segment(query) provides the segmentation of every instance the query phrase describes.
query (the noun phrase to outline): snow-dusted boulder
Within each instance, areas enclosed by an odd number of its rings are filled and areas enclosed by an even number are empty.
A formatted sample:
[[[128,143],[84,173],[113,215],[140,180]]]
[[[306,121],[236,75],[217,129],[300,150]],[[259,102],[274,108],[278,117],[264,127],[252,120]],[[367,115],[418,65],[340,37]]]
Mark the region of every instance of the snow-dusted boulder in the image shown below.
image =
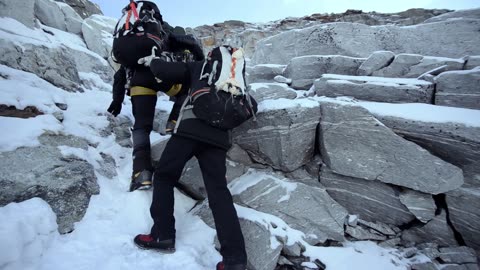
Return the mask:
[[[84,20],[82,26],[82,31],[84,39],[88,47],[91,51],[95,52],[104,58],[109,58],[113,42],[113,34],[115,26],[117,22],[116,19],[109,17],[98,15],[92,15],[92,16]]]
[[[402,240],[407,243],[412,242],[417,244],[424,243],[434,243],[443,246],[454,246],[458,245],[458,244],[455,238],[454,233],[447,221],[447,216],[444,209],[440,214],[436,216],[430,221],[424,225],[419,225],[411,228],[407,230],[402,233]]]
[[[333,200],[324,189],[310,186],[290,180],[274,174],[258,172],[250,172],[239,178],[230,184],[230,189],[235,201],[241,205],[245,205],[258,211],[273,215],[283,220],[293,229],[301,231],[305,234],[304,239],[311,244],[323,243],[328,239],[339,241],[343,241],[344,232],[343,227],[347,214],[347,210]]]
[[[273,64],[286,64],[292,58],[305,55],[341,55],[355,57],[367,57],[376,51],[391,51],[396,54],[403,53],[411,53],[423,55],[458,58],[467,55],[480,55],[480,47],[475,45],[480,43],[480,37],[477,33],[480,23],[479,19],[456,19],[449,21],[417,25],[408,27],[386,26],[371,27],[363,24],[347,23],[331,23],[314,26],[300,30],[288,31],[262,40],[258,42],[252,61],[256,64],[268,63]],[[458,40],[469,40],[469,42],[459,43]]]
[[[246,79],[248,83],[256,83],[273,82],[275,77],[278,75],[282,75],[284,70],[286,67],[286,65],[274,65],[264,64],[262,65],[258,65],[251,67],[247,68],[248,72],[247,71]]]
[[[72,7],[82,18],[86,18],[92,15],[97,14],[102,15],[102,12],[97,4],[94,3],[89,0],[54,0],[56,1],[65,3]]]
[[[462,70],[465,63],[465,59],[459,59],[440,57],[425,56],[414,54],[398,54],[394,59],[392,63],[385,67],[372,73],[373,76],[401,78],[416,78],[425,73],[430,73],[433,75],[437,75],[441,72],[452,70]]]
[[[320,96],[334,97],[347,96],[362,100],[395,103],[431,103],[433,97],[434,85],[426,81],[414,79],[401,79],[377,77],[365,76],[351,76],[331,74],[324,74],[322,77],[314,82],[314,88],[317,95]]]
[[[34,28],[35,24],[34,8],[36,0],[24,0],[20,1],[16,0],[2,0],[0,3],[0,17],[9,17],[14,19],[20,22],[26,26],[30,28]]]
[[[311,55],[313,56],[305,56],[292,58],[284,72],[284,76],[292,80],[291,87],[295,89],[309,89],[312,85],[315,79],[319,78],[324,74],[328,73],[348,75],[356,75],[359,67],[366,60],[363,58],[355,58],[338,55],[330,56]]]
[[[435,104],[440,105],[476,109],[480,109],[480,67],[471,70],[463,71],[456,71],[444,72],[435,78],[436,86]]]
[[[66,4],[52,0],[35,0],[35,16],[39,19],[42,24],[64,31],[70,32],[76,34],[81,34],[81,27],[83,19],[77,14],[73,8]]]
[[[387,66],[392,62],[395,57],[395,53],[388,51],[379,51],[372,53],[361,65],[358,69],[357,75],[362,76],[369,76],[374,72],[383,68]]]
[[[442,14],[441,15],[430,18],[424,21],[424,23],[429,23],[445,21],[451,20],[453,19],[464,18],[479,19],[480,17],[480,8],[475,8],[477,9],[468,9],[455,11]]]
[[[321,108],[320,141],[319,146],[325,163],[336,173],[348,176],[392,184],[431,194],[438,194],[459,188],[464,183],[462,170],[450,164],[431,154],[426,150],[411,142],[405,140],[391,131],[364,109],[360,107],[335,103],[321,102]]]
[[[293,100],[280,99],[276,100],[268,100],[264,101],[259,104],[259,111],[256,116],[256,121],[251,120],[234,129],[233,134],[233,141],[243,149],[247,151],[251,158],[258,163],[268,165],[276,169],[288,172],[295,170],[309,162],[313,158],[315,145],[314,146],[316,128],[319,122],[320,114],[319,106],[317,101],[309,100]]]
[[[469,56],[466,58],[466,62],[465,67],[464,69],[468,70],[473,69],[480,66],[480,55],[476,55],[478,56]]]
[[[42,135],[39,139],[41,146],[37,147],[23,147],[14,151],[0,152],[0,158],[2,162],[0,166],[0,185],[5,187],[0,196],[0,205],[3,206],[9,203],[23,201],[35,197],[40,197],[49,203],[56,215],[60,233],[66,233],[73,230],[74,223],[80,221],[85,213],[92,195],[100,193],[92,165],[85,161],[69,155],[62,154],[62,149],[69,148],[79,148],[84,150],[88,149],[88,142],[77,137],[57,135]]]
[[[266,100],[273,100],[282,98],[287,99],[296,99],[297,95],[296,91],[285,84],[281,83],[251,83],[250,86],[250,93],[253,98],[258,102]]]
[[[379,221],[398,226],[406,224],[415,219],[414,215],[401,203],[399,196],[399,188],[376,181],[371,181],[358,178],[349,177],[334,173],[328,168],[324,166],[320,173],[320,183],[325,186],[328,193],[334,200],[347,209],[350,214],[356,215],[365,220],[373,222]]]

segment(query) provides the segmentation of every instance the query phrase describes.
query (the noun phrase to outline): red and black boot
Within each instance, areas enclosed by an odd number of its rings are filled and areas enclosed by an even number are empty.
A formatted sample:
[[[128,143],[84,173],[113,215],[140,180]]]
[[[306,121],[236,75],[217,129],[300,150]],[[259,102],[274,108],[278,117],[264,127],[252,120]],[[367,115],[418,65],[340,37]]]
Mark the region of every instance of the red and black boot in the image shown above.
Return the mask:
[[[134,242],[138,247],[143,249],[154,250],[164,253],[174,253],[175,251],[175,239],[170,239],[162,240],[156,239],[150,235],[146,235],[140,234],[141,235],[137,235],[134,239]]]
[[[244,264],[239,264],[227,265],[222,261],[218,263],[217,262],[216,270],[247,270],[246,265]]]

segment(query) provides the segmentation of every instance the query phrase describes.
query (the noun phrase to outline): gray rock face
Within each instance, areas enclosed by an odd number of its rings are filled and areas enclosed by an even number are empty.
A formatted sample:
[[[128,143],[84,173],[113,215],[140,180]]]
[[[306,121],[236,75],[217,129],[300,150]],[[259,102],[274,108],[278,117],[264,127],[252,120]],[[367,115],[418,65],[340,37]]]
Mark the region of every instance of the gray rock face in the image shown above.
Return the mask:
[[[458,245],[452,230],[447,223],[447,220],[445,211],[442,211],[442,213],[434,218],[425,225],[421,227],[415,227],[407,230],[403,232],[402,236],[402,240],[406,242],[413,242],[418,244],[425,242],[430,242],[435,243],[442,246],[454,246]]]
[[[371,232],[361,227],[354,227],[346,226],[346,228],[345,232],[352,237],[358,240],[366,240],[383,241],[387,239],[387,237],[373,232]]]
[[[440,248],[440,258],[443,262],[448,263],[464,264],[473,263],[477,263],[477,257],[475,252],[476,251],[471,248],[465,246],[462,246],[458,247],[450,247]]]
[[[426,223],[435,217],[436,206],[434,201],[431,195],[411,190],[405,189],[400,194],[400,201],[407,207],[409,211],[415,215],[417,219],[424,223]]]
[[[362,100],[383,102],[396,103],[431,103],[433,96],[434,85],[430,82],[413,79],[394,79],[378,77],[362,76],[346,76],[331,74],[324,74],[321,79],[315,80],[314,88],[318,96],[336,97],[343,96],[350,96]]]
[[[467,18],[476,19],[480,18],[480,8],[475,8],[477,9],[471,9],[461,10],[445,13],[428,19],[423,22],[426,23],[431,23],[436,22],[445,21],[457,18]]]
[[[430,194],[437,194],[456,189],[463,184],[463,177],[462,170],[436,157],[417,145],[403,139],[384,126],[363,108],[330,103],[321,103],[321,110],[322,116],[320,128],[320,149],[325,162],[335,173],[370,180],[375,180],[408,188]]]
[[[435,79],[437,87],[436,86],[435,104],[440,105],[476,109],[480,109],[480,68],[474,68],[476,69],[465,71],[452,71],[443,73],[436,77]]]
[[[284,76],[292,79],[291,87],[295,89],[309,89],[312,85],[315,79],[319,78],[324,74],[328,73],[348,75],[356,75],[359,67],[366,60],[363,58],[356,58],[337,55],[331,56],[311,55],[292,58],[284,72]]]
[[[26,0],[22,1],[12,0],[2,0],[0,3],[0,17],[10,17],[20,22],[30,28],[32,28],[35,26],[34,7],[36,0]]]
[[[359,215],[362,219],[373,222],[380,221],[398,226],[405,224],[411,221],[415,218],[404,205],[400,202],[399,195],[399,189],[377,181],[371,181],[339,175],[332,172],[331,170],[324,166],[320,173],[320,183],[325,186],[328,193],[334,200],[347,209],[349,213]]]
[[[328,239],[343,241],[343,225],[347,214],[347,210],[333,200],[324,189],[314,187],[299,183],[291,182],[286,179],[282,179],[274,175],[258,173],[255,177],[259,181],[246,189],[243,186],[238,194],[236,187],[242,185],[242,178],[238,179],[231,184],[235,202],[245,205],[258,211],[274,215],[285,221],[291,228],[302,231],[306,236],[307,240],[310,244],[323,243]]]
[[[365,25],[352,23],[333,23],[314,26],[305,29],[285,32],[259,41],[252,59],[255,64],[269,63],[274,64],[286,64],[292,58],[305,55],[342,55],[354,57],[367,57],[375,51],[391,51],[396,54],[405,52],[423,55],[458,58],[467,55],[480,55],[480,48],[474,44],[480,43],[480,36],[475,34],[480,24],[479,19],[455,19],[457,20],[445,21],[436,23],[422,24],[412,27],[383,26],[371,27]],[[468,40],[472,42],[458,44],[458,40]]]
[[[480,251],[480,234],[478,233],[480,230],[480,188],[460,188],[460,189],[447,193],[446,199],[449,212],[449,216],[455,229],[460,233],[468,246]]]
[[[315,107],[306,107],[296,106],[287,108],[261,112],[257,113],[257,121],[248,121],[233,131],[233,141],[243,149],[248,152],[251,158],[255,161],[262,164],[267,164],[277,169],[287,172],[293,171],[310,161],[314,153],[315,130],[319,122],[320,110],[316,101],[312,101]]]
[[[265,100],[270,100],[283,98],[288,99],[296,99],[297,95],[296,91],[288,87],[288,85],[280,83],[254,83],[250,84],[251,90],[251,96],[258,102]]]
[[[53,0],[36,0],[35,5],[35,16],[39,19],[42,24],[64,31],[67,31],[76,34],[80,34],[81,30],[82,18],[77,14],[73,8],[63,3],[57,2]]]
[[[439,57],[424,56],[416,54],[400,54],[396,56],[391,64],[383,68],[372,73],[373,76],[400,78],[416,78],[423,74],[441,67],[441,69],[436,72],[431,72],[436,76],[440,72],[452,70],[462,70],[465,62],[465,59],[458,59]]]
[[[466,59],[466,64],[464,69],[469,70],[474,68],[480,66],[480,56],[468,56]]]
[[[383,68],[387,66],[392,62],[395,57],[395,53],[388,51],[378,51],[371,54],[364,63],[362,63],[358,70],[358,75],[361,76],[368,76],[372,75],[372,73]]]
[[[282,75],[284,70],[286,67],[286,65],[271,65],[265,64],[267,65],[257,65],[250,68],[246,77],[246,79],[249,84],[252,83],[258,83],[273,82],[275,77],[278,75]]]
[[[65,3],[72,7],[82,18],[86,18],[94,14],[98,14],[102,15],[102,13],[99,7],[95,4],[88,0],[54,0],[56,1]]]
[[[109,57],[113,42],[113,34],[115,26],[117,22],[116,20],[112,18],[99,15],[92,15],[92,16],[84,20],[82,26],[82,31],[84,39],[89,49],[103,57],[105,59]]]
[[[280,243],[271,243],[271,239],[272,239],[270,231],[263,226],[255,222],[240,217],[239,219],[241,228],[245,241],[245,245],[248,261],[247,269],[258,270],[274,270],[278,262],[283,245]],[[210,227],[215,228],[212,214],[208,206],[208,201],[207,200],[191,211],[197,215]],[[216,239],[216,245],[219,245]]]
[[[94,172],[93,166],[85,161],[70,157],[64,157],[57,146],[64,145],[72,147],[86,148],[87,144],[84,140],[74,137],[57,135],[53,136],[42,135],[39,139],[43,146],[31,148],[20,148],[11,152],[1,152],[0,157],[2,161],[0,168],[0,184],[4,187],[0,195],[0,207],[12,202],[19,202],[35,197],[40,197],[49,203],[56,215],[60,233],[66,233],[73,230],[74,223],[82,219],[86,211],[91,196],[99,193],[99,189]]]
[[[375,115],[381,122],[390,128],[396,133],[409,140],[414,142],[448,162],[462,168],[464,175],[465,184],[469,186],[480,187],[480,128],[467,126],[457,123],[442,123],[424,122],[389,116]]]

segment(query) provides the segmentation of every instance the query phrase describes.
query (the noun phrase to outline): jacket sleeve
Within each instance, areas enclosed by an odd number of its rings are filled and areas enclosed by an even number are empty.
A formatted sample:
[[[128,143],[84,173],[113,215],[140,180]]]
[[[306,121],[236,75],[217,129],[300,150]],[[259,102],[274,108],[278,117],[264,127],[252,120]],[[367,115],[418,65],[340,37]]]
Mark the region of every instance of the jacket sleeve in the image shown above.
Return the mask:
[[[126,83],[126,70],[122,65],[119,70],[114,74],[114,79],[112,93],[113,101],[121,103],[123,102],[125,95],[125,91],[126,91],[125,87]]]
[[[153,59],[150,65],[150,68],[155,77],[163,81],[170,82],[174,84],[189,84],[189,69],[187,64],[182,62],[166,62],[162,60],[158,59]]]
[[[194,56],[196,61],[203,61],[205,58],[202,48],[195,38],[191,35],[183,35],[171,33],[169,38],[170,46],[171,50],[184,49],[188,49]]]

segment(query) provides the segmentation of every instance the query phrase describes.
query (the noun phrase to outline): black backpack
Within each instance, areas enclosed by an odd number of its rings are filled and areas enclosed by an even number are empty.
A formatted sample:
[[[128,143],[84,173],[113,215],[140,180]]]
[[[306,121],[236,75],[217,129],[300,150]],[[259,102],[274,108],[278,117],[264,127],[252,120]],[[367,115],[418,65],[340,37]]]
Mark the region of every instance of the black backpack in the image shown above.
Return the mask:
[[[246,86],[245,79],[245,61],[243,49],[239,48],[233,48],[229,46],[221,46],[213,49],[209,54],[203,65],[200,80],[206,80],[209,87],[191,91],[190,96],[190,101],[193,106],[192,110],[196,117],[215,127],[225,130],[233,129],[254,116],[257,111],[257,103],[250,95]]]
[[[137,61],[141,58],[152,54],[152,48],[157,47],[156,53],[159,54],[164,50],[167,42],[168,36],[162,27],[163,21],[161,13],[155,3],[148,1],[135,1],[131,0],[130,4],[122,10],[123,14],[117,23],[113,34],[114,38],[112,50],[112,55],[114,60],[121,65],[132,68],[138,65]]]

